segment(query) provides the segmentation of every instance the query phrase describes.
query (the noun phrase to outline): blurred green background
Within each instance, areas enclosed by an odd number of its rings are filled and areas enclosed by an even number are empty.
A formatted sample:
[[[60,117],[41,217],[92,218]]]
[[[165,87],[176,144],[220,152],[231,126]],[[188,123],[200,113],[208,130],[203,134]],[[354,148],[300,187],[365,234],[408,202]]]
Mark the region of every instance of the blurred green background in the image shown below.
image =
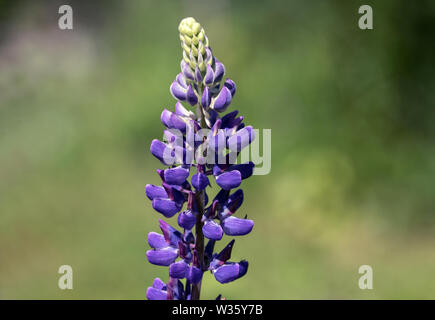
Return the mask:
[[[160,182],[155,170],[162,165],[148,153],[150,140],[161,137],[160,113],[164,107],[171,109],[175,102],[168,89],[178,71],[181,54],[177,26],[182,17],[193,16],[204,26],[215,54],[226,66],[228,76],[236,82],[239,90],[230,108],[238,108],[249,125],[272,129],[272,169],[268,176],[256,176],[243,183],[246,201],[237,214],[256,220],[252,234],[237,239],[232,260],[246,258],[251,262],[247,276],[233,283],[222,286],[206,273],[201,297],[213,299],[221,292],[227,299],[324,299],[435,298],[435,179],[434,36],[435,2],[431,1],[276,1],[4,1],[0,1],[0,299],[145,299],[145,291],[156,275],[167,281],[167,269],[146,263],[146,233],[158,230],[158,217],[144,193],[144,184]],[[59,4],[70,4],[74,11],[74,31],[58,30]],[[374,31],[358,29],[358,7],[370,3],[374,12]],[[58,289],[58,268],[67,263],[74,269],[74,290]],[[374,269],[374,290],[360,290],[358,268],[365,263]]]

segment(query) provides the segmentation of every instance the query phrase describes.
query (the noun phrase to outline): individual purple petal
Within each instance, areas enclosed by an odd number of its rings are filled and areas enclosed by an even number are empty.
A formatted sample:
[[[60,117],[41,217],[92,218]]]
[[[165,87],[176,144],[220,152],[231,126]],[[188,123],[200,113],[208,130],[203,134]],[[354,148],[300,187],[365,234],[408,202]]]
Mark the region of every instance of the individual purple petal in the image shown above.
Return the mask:
[[[226,97],[226,101],[225,106],[226,104],[225,109],[226,107],[226,106],[230,105],[231,101],[232,101],[232,97],[231,92],[227,87],[223,87],[228,90]]]
[[[203,273],[200,268],[193,266],[192,266],[187,270],[186,277],[187,279],[190,283],[195,284],[201,281],[203,274]]]
[[[165,126],[169,128],[170,124],[170,118],[172,113],[166,109],[165,108],[161,114],[161,121]]]
[[[238,236],[245,235],[251,232],[252,229],[255,223],[251,220],[245,219],[241,219],[233,216],[229,216],[222,221],[222,226],[224,231],[226,235],[233,236]]]
[[[150,149],[151,153],[165,165],[169,166],[175,163],[178,164],[182,164],[186,156],[186,149],[180,146],[176,145],[174,146],[170,146],[156,139],[154,139],[151,144]]]
[[[155,139],[154,139],[151,144],[150,148],[150,152],[158,159],[164,164],[167,165],[167,163],[165,158],[169,153],[170,155],[170,148],[164,143],[159,140]]]
[[[234,238],[231,242],[227,244],[221,252],[217,255],[215,257],[211,262],[209,268],[211,271],[215,270],[227,262],[231,257],[232,250],[235,242]]]
[[[186,89],[185,89],[176,81],[175,81],[171,84],[170,89],[171,94],[175,97],[173,98],[175,98],[182,101],[185,101],[187,97],[187,94]]]
[[[163,181],[164,181],[164,170],[160,169],[156,169],[157,174],[158,174]]]
[[[182,282],[178,279],[177,278],[176,289],[175,291],[174,289],[175,297],[176,299],[180,300],[185,298],[184,290],[184,286]]]
[[[240,117],[235,118],[232,122],[233,129],[235,126],[237,130],[239,130],[243,128],[245,126],[243,122],[244,118],[243,116],[238,116]]]
[[[188,245],[190,246],[190,244],[194,244],[195,241],[193,233],[189,230],[186,234],[184,238],[185,243],[181,241],[178,242],[179,256],[179,257],[185,261],[190,263],[192,256],[190,249]]]
[[[181,232],[180,232],[168,224],[168,223],[161,219],[159,219],[160,228],[166,241],[166,242],[175,247],[178,247],[179,242],[182,241],[182,236]]]
[[[198,67],[195,70],[195,80],[197,83],[201,83],[203,79],[200,71]]]
[[[183,239],[185,243],[189,245],[194,243],[195,241],[195,237],[192,230],[184,230],[184,235]]]
[[[234,214],[241,205],[243,202],[244,196],[243,191],[242,189],[238,189],[237,191],[230,195],[224,205],[224,211],[222,214],[223,217]]]
[[[226,283],[233,281],[241,277],[246,274],[248,267],[248,262],[246,261],[242,261],[238,263],[233,263],[225,264],[216,269],[213,273],[217,281],[223,284]]]
[[[148,300],[167,300],[167,291],[162,290],[151,287],[148,287],[146,292],[146,296]]]
[[[221,206],[224,206],[227,201],[229,197],[229,191],[222,189],[217,193],[217,194],[214,199],[213,202],[218,201]]]
[[[153,282],[153,283],[152,287],[156,289],[165,290],[166,286],[166,284],[159,278],[155,278]]]
[[[218,112],[222,112],[225,111],[228,106],[231,102],[232,97],[230,91],[227,87],[223,87],[215,99],[212,108]]]
[[[207,68],[206,73],[204,79],[204,81],[205,85],[209,85],[213,83],[214,72],[213,71],[212,67],[209,65],[207,65]]]
[[[176,80],[183,88],[187,89],[187,83],[185,78],[181,72],[178,75],[177,73]]]
[[[178,130],[174,129],[170,129],[168,130],[164,130],[164,136],[166,141],[172,146],[182,146],[183,144],[183,133]]]
[[[145,187],[145,192],[147,197],[151,200],[155,199],[156,198],[168,198],[168,195],[163,187],[157,186],[151,184],[147,184]]]
[[[211,64],[212,59],[214,58],[212,52],[211,48],[207,47],[206,46],[205,51],[206,53],[204,62],[208,63],[206,64]],[[208,40],[206,36],[204,36],[204,38],[203,42],[206,43],[207,43]]]
[[[225,190],[229,190],[237,187],[240,186],[241,182],[241,175],[239,171],[236,170],[228,172],[225,172],[215,177],[216,182],[221,188]]]
[[[236,170],[240,172],[241,174],[242,180],[250,177],[253,173],[253,172],[255,165],[253,162],[247,162],[249,163],[231,165],[228,169],[229,171]]]
[[[222,120],[221,119],[217,119],[211,128],[210,133],[213,135],[217,135],[222,124]]]
[[[243,260],[238,263],[239,265],[239,278],[243,276],[247,273],[249,264],[248,261],[244,260]]]
[[[162,139],[168,143],[168,145],[172,146],[173,144],[182,145],[183,141],[183,136],[182,136],[178,134],[176,134],[176,130],[172,129],[168,129],[170,130],[165,130],[163,131],[164,139]],[[181,140],[180,137],[181,136]]]
[[[186,122],[176,114],[167,110],[168,109],[164,109],[161,115],[161,122],[169,129],[176,129],[180,130],[184,132],[186,128]]]
[[[164,248],[168,246],[168,242],[165,240],[164,236],[155,232],[150,232],[148,235],[148,243],[150,246],[151,247],[155,249],[159,249]]]
[[[235,241],[235,239],[233,239],[223,248],[217,256],[216,259],[225,263],[227,261],[231,258],[232,249],[233,249]]]
[[[168,300],[178,300],[183,299],[184,293],[184,286],[180,280],[175,278],[169,277],[169,280],[167,284]]]
[[[169,218],[176,214],[176,213],[180,211],[181,207],[175,201],[168,199],[157,198],[152,201],[152,205],[155,210],[162,214],[166,217]]]
[[[206,220],[204,224],[202,229],[203,233],[206,238],[215,240],[219,240],[221,239],[223,235],[223,231],[220,225],[214,221],[212,220]]]
[[[195,189],[200,191],[206,188],[210,183],[208,178],[207,175],[206,175],[202,173],[198,173],[194,175],[193,175],[191,179],[191,183],[195,188]]]
[[[175,261],[178,256],[178,249],[167,247],[167,248],[155,250],[148,250],[146,253],[147,258],[150,263],[161,266],[168,266]]]
[[[177,261],[179,262],[172,263],[169,267],[169,276],[173,278],[182,279],[186,277],[186,271],[188,270],[189,266],[186,262],[182,261]]]
[[[171,185],[180,185],[184,183],[189,175],[189,169],[181,166],[178,167],[166,169],[164,171],[164,176],[165,182]]]
[[[177,129],[184,132],[186,129],[186,122],[177,115],[173,113],[171,114],[170,123],[170,129]]]
[[[224,84],[224,86],[228,88],[230,90],[232,97],[234,97],[236,90],[236,84],[231,79],[227,78]]]
[[[187,91],[186,98],[188,103],[192,106],[196,105],[198,101],[198,99],[192,86],[193,85],[189,85],[187,89]]]
[[[162,182],[162,184],[168,194],[168,198],[173,201],[175,202],[176,206],[178,206],[180,210],[186,200],[183,192],[179,189],[182,187],[175,185],[169,185],[165,182]]]
[[[232,123],[234,120],[234,119],[238,113],[238,110],[234,110],[234,111],[228,113],[224,116],[222,118],[222,123],[221,127],[224,128],[231,128],[233,127]]]
[[[215,69],[214,77],[213,82],[216,82],[214,83],[221,81],[225,73],[225,68],[223,64],[219,62],[216,62]]]
[[[211,96],[208,87],[205,87],[201,98],[201,104],[204,108],[208,108],[210,106],[211,100]]]
[[[223,173],[224,172],[223,168],[220,168],[222,167],[218,165],[214,165],[213,168],[213,170],[212,171],[214,176],[217,176]]]
[[[228,197],[220,199],[217,197],[220,196],[221,192],[219,192],[214,201],[219,201],[219,203],[221,207],[221,211],[218,212],[218,217],[221,221],[227,217],[233,215],[241,205],[243,202],[243,191],[242,189],[238,189],[237,191],[232,194]],[[229,191],[222,190],[222,191],[227,192]]]
[[[190,230],[191,230],[196,223],[196,218],[194,214],[189,210],[185,211],[184,211],[179,214],[177,220],[179,226],[185,229]]]
[[[178,100],[175,106],[175,113],[179,116],[186,117],[190,117],[191,114]]]
[[[208,219],[213,219],[217,218],[217,213],[218,209],[221,209],[220,204],[218,201],[219,200],[214,200],[211,206],[207,208],[205,215]]]
[[[206,262],[206,264],[212,260],[214,248],[215,247],[215,243],[216,241],[212,239],[210,239],[207,244],[204,251],[204,258]]]
[[[170,165],[176,160],[180,157],[183,157],[183,150],[178,151],[178,147],[172,148],[170,147],[165,143],[159,140],[155,139],[151,142],[150,150],[153,156],[160,160],[160,162],[164,164],[165,165]],[[181,155],[178,154],[181,153]]]
[[[182,60],[180,65],[181,69],[182,72],[185,78],[190,80],[194,80],[194,76],[192,71],[191,70],[189,65],[183,60]]]
[[[163,181],[162,184],[164,188],[168,195],[168,198],[173,201],[181,208],[185,201],[185,197],[182,191],[181,192],[181,187],[177,185],[169,185],[167,182]]]
[[[227,142],[228,144],[228,148],[232,151],[238,152],[240,151],[251,143],[255,138],[255,134],[253,129],[252,126],[248,126],[236,132],[236,133],[229,138]]]
[[[219,117],[218,113],[214,110],[210,108],[208,110],[204,110],[206,124],[210,127],[212,127],[218,118]]]

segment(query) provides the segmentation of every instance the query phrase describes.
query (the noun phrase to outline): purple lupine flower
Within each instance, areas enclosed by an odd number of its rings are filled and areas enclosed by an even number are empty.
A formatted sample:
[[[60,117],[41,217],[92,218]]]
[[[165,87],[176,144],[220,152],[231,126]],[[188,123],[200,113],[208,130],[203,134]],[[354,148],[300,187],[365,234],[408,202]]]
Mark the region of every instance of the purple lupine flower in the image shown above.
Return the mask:
[[[255,139],[253,128],[243,124],[244,116],[238,116],[237,110],[221,115],[229,107],[236,93],[236,85],[234,81],[225,77],[226,72],[225,67],[213,54],[203,27],[191,17],[181,20],[179,28],[183,57],[180,65],[181,71],[170,86],[170,92],[177,101],[173,111],[164,108],[160,119],[165,128],[163,132],[163,141],[155,139],[151,144],[150,151],[166,168],[156,169],[161,181],[161,185],[146,184],[145,194],[152,202],[152,207],[167,219],[177,215],[178,230],[163,220],[159,220],[162,233],[150,232],[148,236],[148,244],[152,248],[145,253],[149,262],[155,265],[168,267],[168,283],[156,278],[151,287],[147,288],[146,295],[148,300],[194,300],[200,298],[201,283],[205,272],[210,271],[218,282],[224,284],[238,279],[248,272],[248,262],[244,260],[237,262],[229,261],[235,240],[231,240],[220,253],[214,253],[215,243],[225,236],[240,236],[250,234],[255,223],[246,216],[242,218],[235,215],[243,202],[244,196],[242,189],[236,189],[253,174],[254,166],[252,162],[238,164],[231,160],[236,159],[240,152]],[[220,190],[209,205],[207,191],[213,190],[210,178],[214,179]],[[204,238],[210,239],[204,248]]]
[[[185,200],[183,193],[173,186],[171,186],[163,182],[163,187],[154,186],[150,184],[146,185],[145,190],[146,194],[151,201],[152,199],[152,205],[154,209],[163,215],[168,218],[171,217],[180,211],[182,207]]]
[[[163,266],[168,266],[176,260],[179,256],[180,246],[184,246],[182,234],[176,230],[164,221],[160,219],[160,227],[162,231],[163,235],[151,231],[148,235],[148,242],[152,250],[148,250],[146,254],[148,261],[153,264]]]
[[[234,239],[218,254],[214,255],[213,259],[209,266],[209,270],[211,270],[217,281],[221,283],[227,283],[235,280],[245,275],[248,269],[248,262],[244,260],[237,263],[227,261],[231,258],[231,254],[234,243]]]
[[[156,278],[153,282],[153,283],[152,287],[148,287],[146,292],[146,296],[148,300],[166,300],[167,298],[167,289],[166,285],[160,278]]]
[[[213,273],[217,281],[221,283],[227,283],[235,280],[241,277],[246,274],[248,267],[248,262],[243,260],[238,263],[227,263],[217,268]]]

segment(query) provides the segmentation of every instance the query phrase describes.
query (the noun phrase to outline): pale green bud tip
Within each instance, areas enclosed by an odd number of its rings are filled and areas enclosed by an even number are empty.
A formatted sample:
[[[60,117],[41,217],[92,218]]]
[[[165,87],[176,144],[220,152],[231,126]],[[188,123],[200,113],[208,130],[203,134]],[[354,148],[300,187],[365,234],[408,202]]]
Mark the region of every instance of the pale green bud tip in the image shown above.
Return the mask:
[[[187,17],[189,18],[184,18],[180,23],[179,27],[179,31],[181,35],[187,35],[188,37],[192,37],[193,35],[197,36],[201,30],[202,29],[200,24],[193,18],[191,17]]]
[[[181,46],[183,50],[183,59],[186,64],[188,64],[192,71],[195,72],[198,66],[200,72],[205,74],[206,67],[206,63],[211,64],[212,62],[212,58],[211,54],[207,54],[207,50],[205,49],[209,47],[208,39],[205,34],[204,30],[198,22],[192,17],[188,17],[183,19],[180,23],[178,28],[180,33],[179,35],[181,42]]]
[[[180,39],[182,43],[183,48],[189,55],[191,51],[186,48],[188,47],[198,47],[202,43],[203,46],[208,47],[208,40],[205,34],[204,30],[198,22],[192,17],[188,17],[183,19],[180,23],[178,28],[180,33]],[[197,53],[195,50],[195,56]]]

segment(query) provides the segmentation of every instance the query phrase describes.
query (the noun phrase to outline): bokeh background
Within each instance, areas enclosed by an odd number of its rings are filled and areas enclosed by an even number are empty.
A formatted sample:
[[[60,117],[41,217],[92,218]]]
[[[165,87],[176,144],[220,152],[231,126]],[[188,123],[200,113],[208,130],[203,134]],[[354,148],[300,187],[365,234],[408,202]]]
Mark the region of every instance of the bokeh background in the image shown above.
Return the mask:
[[[256,222],[253,233],[236,241],[233,258],[250,260],[249,274],[236,282],[222,286],[206,273],[201,297],[212,299],[221,293],[229,299],[367,299],[435,298],[435,125],[434,34],[435,2],[431,1],[279,1],[4,1],[0,2],[0,299],[145,299],[145,291],[156,275],[167,280],[167,269],[146,263],[147,233],[158,229],[158,216],[144,194],[144,184],[160,182],[155,170],[161,164],[148,153],[150,140],[161,137],[160,113],[164,107],[172,108],[175,102],[168,89],[178,71],[181,55],[177,27],[183,16],[194,16],[205,28],[216,56],[226,65],[227,73],[237,83],[238,92],[230,108],[238,108],[254,128],[272,128],[272,170],[267,176],[256,176],[244,182],[245,202],[238,214],[247,214]],[[57,287],[59,265],[70,264],[74,271],[74,289],[62,291]],[[70,4],[74,11],[74,31],[58,30],[59,5]],[[374,31],[358,29],[358,7],[370,3],[374,12]],[[374,269],[374,290],[360,290],[358,268],[365,263]]]

